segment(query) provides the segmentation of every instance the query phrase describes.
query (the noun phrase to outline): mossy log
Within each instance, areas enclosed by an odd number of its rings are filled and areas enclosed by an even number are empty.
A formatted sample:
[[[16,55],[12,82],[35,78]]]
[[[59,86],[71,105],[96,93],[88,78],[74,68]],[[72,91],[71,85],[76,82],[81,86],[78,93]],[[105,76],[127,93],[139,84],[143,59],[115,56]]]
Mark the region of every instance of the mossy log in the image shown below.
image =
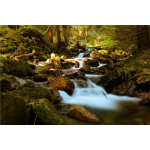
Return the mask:
[[[15,59],[21,59],[22,58],[35,56],[36,54],[35,50],[33,50],[32,53],[20,55],[15,57]]]

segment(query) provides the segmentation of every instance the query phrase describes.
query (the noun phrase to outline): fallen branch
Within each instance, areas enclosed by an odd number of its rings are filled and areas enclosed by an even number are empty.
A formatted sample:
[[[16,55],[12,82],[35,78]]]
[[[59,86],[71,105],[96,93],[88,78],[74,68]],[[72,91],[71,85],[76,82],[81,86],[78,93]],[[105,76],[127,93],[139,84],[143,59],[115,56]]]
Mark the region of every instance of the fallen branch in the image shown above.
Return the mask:
[[[21,59],[22,58],[35,56],[36,54],[35,50],[33,50],[32,53],[20,55],[21,56],[16,56],[15,59]]]

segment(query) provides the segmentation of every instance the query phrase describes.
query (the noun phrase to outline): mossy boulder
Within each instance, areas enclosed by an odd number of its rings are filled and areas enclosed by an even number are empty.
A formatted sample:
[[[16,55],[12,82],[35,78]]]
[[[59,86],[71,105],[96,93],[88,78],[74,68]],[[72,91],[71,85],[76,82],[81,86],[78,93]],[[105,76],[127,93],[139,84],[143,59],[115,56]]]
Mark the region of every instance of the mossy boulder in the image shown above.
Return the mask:
[[[26,27],[19,29],[19,31],[18,31],[21,35],[31,37],[37,37],[41,39],[43,36],[41,32],[35,28],[29,27]]]
[[[30,82],[27,82],[19,87],[18,89],[20,90],[24,88],[24,87],[31,88],[35,88],[36,86],[33,82],[29,81]]]
[[[22,79],[18,78],[15,76],[11,75],[7,75],[4,73],[3,72],[0,76],[1,90],[3,92],[9,91],[15,89],[16,89],[21,85],[26,83],[26,81]]]
[[[136,81],[138,88],[141,88],[141,86],[143,90],[148,91],[149,91],[150,83],[150,69],[145,69],[144,71],[139,74],[139,76]]]
[[[2,72],[7,74],[10,75],[16,75],[14,76],[22,77],[29,76],[34,74],[32,69],[30,65],[26,62],[22,60],[17,60],[19,61],[12,59],[5,59],[1,58],[0,66],[2,70]]]
[[[0,121],[2,125],[25,125],[26,123],[26,110],[25,103],[23,99],[13,95],[4,93],[2,91],[1,96],[0,102],[1,104],[1,114]]]
[[[20,90],[15,90],[11,92],[12,95],[22,98],[27,103],[31,103],[35,101],[36,99],[45,98],[49,100],[50,102],[55,103],[57,101],[57,97],[54,93],[52,89],[44,88],[40,87],[32,88],[25,87]]]
[[[50,101],[44,98],[40,99],[39,99],[35,101],[32,105],[34,113],[38,116],[43,123],[43,124],[48,125],[70,125],[70,124],[66,119],[65,117],[60,114],[52,104],[53,103],[48,102]]]
[[[99,64],[98,60],[94,60],[88,59],[87,60],[83,60],[83,66],[97,67],[99,66]]]
[[[34,72],[37,74],[49,74],[50,73],[50,69],[46,66],[35,66],[35,68]]]

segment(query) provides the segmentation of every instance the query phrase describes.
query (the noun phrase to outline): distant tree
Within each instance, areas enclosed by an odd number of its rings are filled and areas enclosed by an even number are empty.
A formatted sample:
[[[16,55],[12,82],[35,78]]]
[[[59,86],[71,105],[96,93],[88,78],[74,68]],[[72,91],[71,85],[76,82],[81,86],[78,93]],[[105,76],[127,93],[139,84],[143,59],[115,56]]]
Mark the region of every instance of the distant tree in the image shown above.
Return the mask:
[[[19,26],[21,25],[8,25],[8,27],[14,30],[19,29]]]
[[[56,25],[57,38],[57,47],[59,48],[61,44],[61,38],[60,33],[60,29],[59,25]]]
[[[52,25],[50,25],[49,29],[49,33],[48,36],[49,34],[49,39],[50,43],[53,43],[53,32]]]
[[[64,38],[65,39],[65,43],[66,47],[69,45],[68,34],[67,29],[67,25],[62,25]]]
[[[150,49],[149,48],[150,42],[149,44],[150,41],[149,36],[149,32],[148,25],[138,25],[137,28],[137,47],[139,52],[146,50]]]

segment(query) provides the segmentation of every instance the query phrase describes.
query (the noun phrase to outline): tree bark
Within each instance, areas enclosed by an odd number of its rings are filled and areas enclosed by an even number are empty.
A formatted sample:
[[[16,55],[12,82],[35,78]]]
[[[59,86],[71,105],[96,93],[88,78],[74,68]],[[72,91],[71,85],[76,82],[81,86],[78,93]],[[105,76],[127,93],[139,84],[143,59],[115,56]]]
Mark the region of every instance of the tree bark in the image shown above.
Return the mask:
[[[57,36],[57,47],[59,48],[61,44],[60,29],[58,24],[57,26],[56,24]]]
[[[21,25],[8,25],[8,27],[14,30],[19,29],[19,26]]]
[[[67,25],[62,25],[63,29],[63,34],[65,39],[65,43],[66,47],[70,44],[69,43],[67,31]]]
[[[49,37],[50,43],[53,43],[53,35],[52,24],[49,29]]]
[[[149,34],[148,25],[138,25],[137,28],[137,47],[139,52],[149,49]]]

